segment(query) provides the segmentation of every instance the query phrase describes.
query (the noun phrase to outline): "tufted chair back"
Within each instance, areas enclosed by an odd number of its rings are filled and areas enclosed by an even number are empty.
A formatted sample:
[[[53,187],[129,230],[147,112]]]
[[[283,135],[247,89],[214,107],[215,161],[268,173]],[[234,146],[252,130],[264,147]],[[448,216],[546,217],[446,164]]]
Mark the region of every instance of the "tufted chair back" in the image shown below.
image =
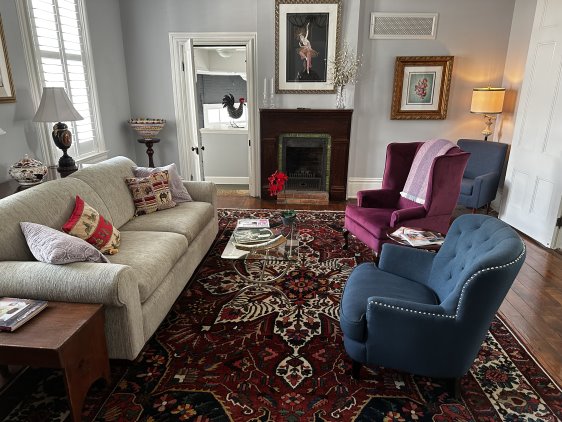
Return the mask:
[[[482,215],[463,215],[454,221],[447,235],[446,240],[434,259],[432,269],[427,284],[436,294],[444,310],[451,315],[456,314],[460,318],[473,305],[477,307],[480,314],[492,313],[491,318],[509,289],[524,260],[525,246],[516,232],[500,220]]]

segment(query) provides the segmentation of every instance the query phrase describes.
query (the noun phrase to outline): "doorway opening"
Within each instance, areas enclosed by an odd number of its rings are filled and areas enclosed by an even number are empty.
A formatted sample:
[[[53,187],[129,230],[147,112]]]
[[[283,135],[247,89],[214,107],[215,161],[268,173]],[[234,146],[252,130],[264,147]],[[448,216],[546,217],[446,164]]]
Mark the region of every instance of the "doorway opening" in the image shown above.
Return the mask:
[[[242,191],[251,196],[259,196],[257,189],[259,178],[259,142],[253,142],[257,137],[257,82],[256,33],[170,33],[170,42],[172,61],[172,77],[178,138],[179,166],[183,177],[192,180],[208,180],[220,185],[221,190],[238,194]]]

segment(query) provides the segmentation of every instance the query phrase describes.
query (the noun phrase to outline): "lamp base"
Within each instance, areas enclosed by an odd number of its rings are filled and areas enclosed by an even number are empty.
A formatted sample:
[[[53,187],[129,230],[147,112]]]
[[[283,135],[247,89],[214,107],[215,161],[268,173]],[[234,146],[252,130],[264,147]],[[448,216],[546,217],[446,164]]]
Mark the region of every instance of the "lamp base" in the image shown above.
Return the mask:
[[[484,117],[485,124],[485,128],[481,133],[485,136],[484,140],[487,141],[489,135],[493,134],[493,132],[491,129],[491,127],[494,122],[496,118],[496,117],[491,115],[485,114]]]
[[[58,166],[57,171],[61,176],[63,178],[78,170],[77,166],[73,158],[67,154],[66,148],[63,151],[63,156],[60,157]]]

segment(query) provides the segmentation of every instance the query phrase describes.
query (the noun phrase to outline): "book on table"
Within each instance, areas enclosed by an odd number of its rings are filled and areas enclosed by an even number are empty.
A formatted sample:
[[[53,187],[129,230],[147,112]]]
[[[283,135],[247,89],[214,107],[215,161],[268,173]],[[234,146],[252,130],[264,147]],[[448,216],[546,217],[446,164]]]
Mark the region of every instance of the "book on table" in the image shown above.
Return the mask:
[[[10,332],[15,330],[22,325],[31,319],[46,307],[48,302],[40,300],[26,299],[6,297],[2,297],[0,300],[0,331],[6,331]]]
[[[425,230],[406,227],[401,227],[393,232],[392,236],[405,240],[409,244],[416,247],[421,246],[437,245],[441,245],[445,240],[444,236],[437,232],[429,230]]]
[[[250,218],[246,219],[239,219],[237,223],[236,229],[255,229],[268,228],[270,227],[269,220],[270,219],[261,219]]]

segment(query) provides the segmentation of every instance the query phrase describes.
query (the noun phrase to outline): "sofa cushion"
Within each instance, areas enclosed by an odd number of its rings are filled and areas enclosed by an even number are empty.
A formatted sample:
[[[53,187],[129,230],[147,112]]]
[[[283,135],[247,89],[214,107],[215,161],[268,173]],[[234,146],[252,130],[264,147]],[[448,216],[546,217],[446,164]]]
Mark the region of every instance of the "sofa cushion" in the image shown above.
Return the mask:
[[[120,228],[121,231],[150,231],[179,233],[185,236],[189,242],[192,242],[203,228],[214,218],[214,208],[210,203],[204,202],[184,202],[171,209],[160,211],[156,213],[141,216],[135,218]]]
[[[29,249],[19,223],[23,221],[41,224],[59,230],[71,214],[75,204],[75,196],[79,195],[103,215],[108,216],[109,212],[103,201],[95,191],[83,181],[68,177],[60,180],[49,181],[9,196],[0,200],[0,214],[2,218],[2,238],[0,244],[0,261],[24,261],[35,260]]]
[[[135,280],[138,284],[141,302],[145,302],[162,281],[183,254],[187,252],[188,244],[186,237],[176,233],[137,231],[122,231],[120,253],[108,257],[111,263],[126,265],[132,268]]]
[[[95,190],[104,202],[109,210],[109,214],[105,214],[118,229],[133,217],[135,212],[133,201],[128,188],[124,180],[127,177],[134,177],[132,168],[136,164],[129,159],[124,157],[115,157],[90,167],[85,168],[74,173],[69,176],[70,177],[79,179],[85,182]]]
[[[32,254],[38,261],[51,264],[66,264],[74,262],[108,262],[107,258],[97,249],[86,241],[76,237],[40,224],[25,222],[21,222],[20,225]]]
[[[120,244],[120,232],[106,219],[96,210],[88,204],[77,194],[75,201],[75,206],[73,211],[69,218],[62,227],[62,230],[69,234],[84,240],[93,245],[103,253],[113,254],[118,252],[118,248]]]

